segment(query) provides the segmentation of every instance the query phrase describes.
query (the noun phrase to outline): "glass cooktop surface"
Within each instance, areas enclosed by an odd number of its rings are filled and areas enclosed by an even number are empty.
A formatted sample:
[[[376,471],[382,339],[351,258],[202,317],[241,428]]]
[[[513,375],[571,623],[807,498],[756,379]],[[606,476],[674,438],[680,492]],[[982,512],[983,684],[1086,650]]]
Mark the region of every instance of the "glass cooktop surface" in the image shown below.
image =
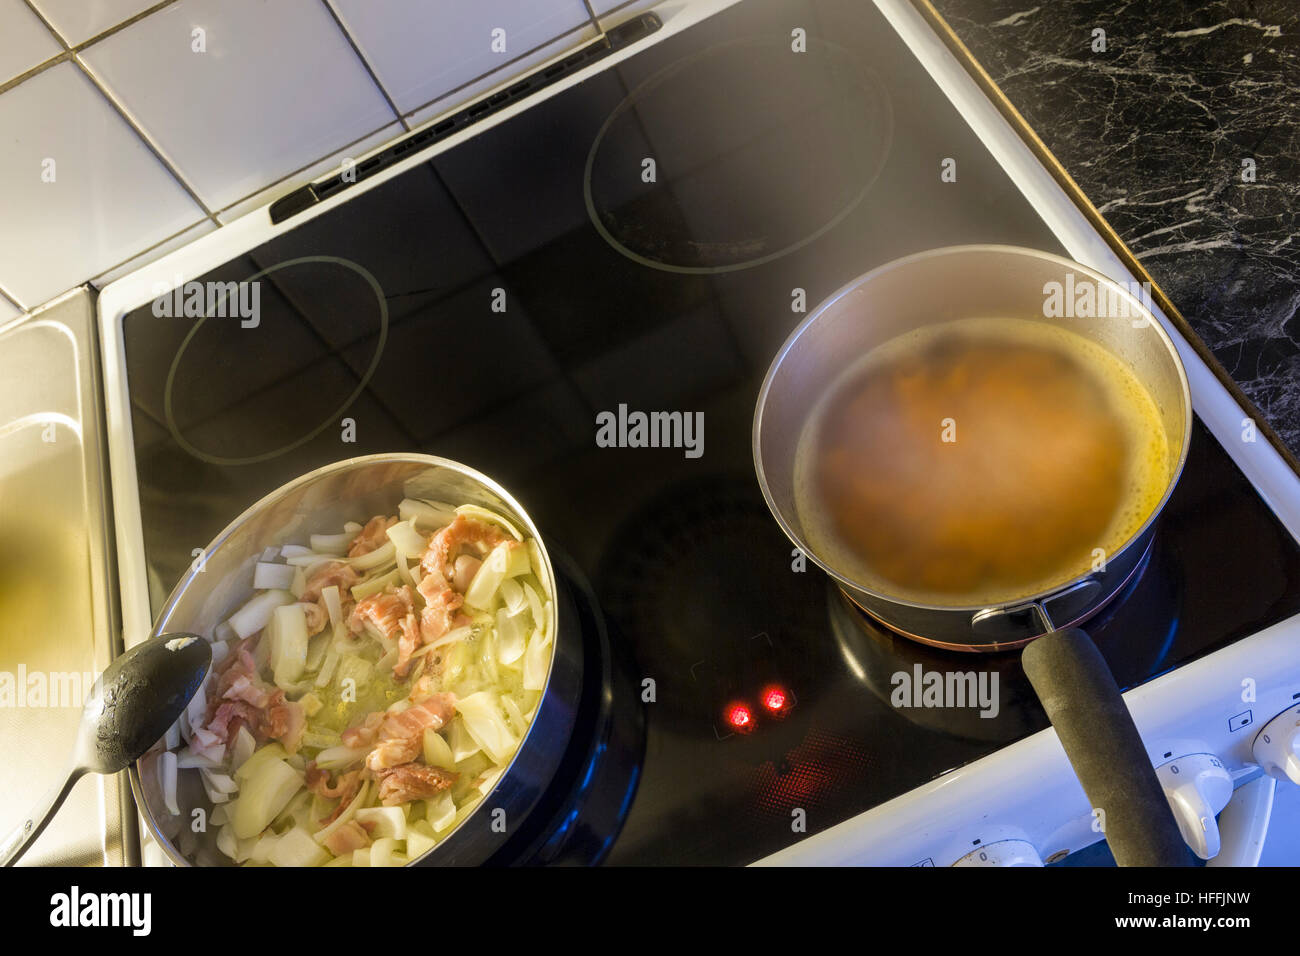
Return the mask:
[[[630,58],[230,261],[198,282],[258,281],[257,317],[161,317],[145,306],[122,320],[151,605],[155,614],[192,559],[236,514],[287,480],[342,457],[417,450],[461,461],[494,477],[518,497],[550,542],[588,577],[611,637],[634,658],[638,681],[654,681],[654,700],[624,702],[644,709],[647,735],[637,794],[608,858],[613,863],[749,863],[1047,725],[1013,654],[974,657],[923,648],[862,621],[811,563],[802,571],[758,492],[749,438],[757,389],[777,349],[808,310],[854,277],[899,256],[938,246],[989,242],[1065,251],[876,9],[856,0],[746,1],[659,43],[651,33]],[[1123,686],[1133,686],[1300,610],[1300,550],[1199,421],[1188,463],[1141,575],[1090,627]],[[891,706],[891,674],[924,669],[998,672],[997,714]],[[676,447],[638,447],[635,413],[681,413]]]

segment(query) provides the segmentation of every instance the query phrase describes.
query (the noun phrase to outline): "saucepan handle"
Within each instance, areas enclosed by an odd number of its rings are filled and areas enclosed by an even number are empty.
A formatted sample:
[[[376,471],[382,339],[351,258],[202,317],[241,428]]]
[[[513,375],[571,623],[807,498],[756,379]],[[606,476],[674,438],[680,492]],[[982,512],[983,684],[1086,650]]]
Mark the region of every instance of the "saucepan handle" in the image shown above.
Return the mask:
[[[1195,860],[1184,841],[1142,741],[1110,669],[1088,634],[1077,627],[1050,632],[1029,644],[1022,653],[1022,666],[1051,722],[1094,810],[1101,810],[1105,836],[1119,866],[1191,866]]]

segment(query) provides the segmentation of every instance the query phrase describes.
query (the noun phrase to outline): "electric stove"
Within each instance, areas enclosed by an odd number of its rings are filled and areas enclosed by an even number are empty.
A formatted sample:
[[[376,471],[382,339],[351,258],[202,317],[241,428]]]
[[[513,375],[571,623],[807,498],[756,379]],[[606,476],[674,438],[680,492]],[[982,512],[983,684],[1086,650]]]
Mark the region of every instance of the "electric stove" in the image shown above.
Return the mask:
[[[198,257],[163,260],[120,312],[105,315],[111,380],[117,381],[114,480],[122,545],[143,555],[123,562],[123,601],[144,625],[193,558],[236,514],[287,480],[339,458],[389,451],[422,451],[468,463],[510,488],[589,590],[588,652],[621,662],[597,691],[605,707],[637,715],[608,750],[584,738],[569,788],[596,775],[609,795],[584,830],[561,794],[547,830],[516,851],[516,861],[748,864],[925,786],[1048,726],[1014,656],[949,654],[899,638],[862,616],[783,536],[762,502],[749,449],[754,400],[773,354],[806,312],[847,281],[891,259],[937,246],[992,242],[1072,253],[883,13],[860,0],[744,0],[681,28],[651,11],[550,68],[256,214]],[[1197,418],[1188,463],[1139,575],[1089,625],[1123,688],[1137,688],[1300,613],[1300,547],[1213,433]],[[891,704],[892,675],[916,669],[997,672],[996,716]],[[186,309],[183,294],[161,312],[145,294],[258,281],[257,316]],[[699,426],[639,441],[634,416],[659,412]]]

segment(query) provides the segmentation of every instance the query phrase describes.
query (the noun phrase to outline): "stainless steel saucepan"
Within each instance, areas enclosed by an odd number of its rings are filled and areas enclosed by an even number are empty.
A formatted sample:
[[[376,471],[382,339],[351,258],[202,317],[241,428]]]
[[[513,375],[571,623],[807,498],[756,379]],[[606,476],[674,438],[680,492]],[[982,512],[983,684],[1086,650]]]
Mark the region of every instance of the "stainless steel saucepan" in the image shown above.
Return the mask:
[[[1080,625],[1100,608],[1137,572],[1154,534],[1157,517],[1172,493],[1188,454],[1192,417],[1189,386],[1174,344],[1149,311],[1130,291],[1087,267],[1047,253],[1005,246],[963,246],[928,251],[883,265],[838,290],[797,327],[775,357],[759,393],[753,431],[754,459],[762,491],[775,518],[792,541],[838,583],[859,607],[904,636],[953,651],[1000,651],[1026,646],[1021,660],[1094,806],[1106,810],[1108,838],[1119,863],[1152,864],[1186,863],[1189,858],[1144,748],[1107,666]],[[1084,566],[1074,578],[1040,593],[972,606],[923,603],[861,580],[811,544],[795,501],[795,466],[800,440],[828,389],[867,353],[898,336],[928,326],[965,319],[998,317],[1029,319],[1056,324],[1101,346],[1123,362],[1153,399],[1167,436],[1169,469],[1166,487],[1153,513],[1096,571]],[[1045,316],[1044,304],[1051,282],[1068,291],[1089,283],[1113,307],[1087,310],[1102,314]]]
[[[512,761],[491,792],[455,829],[415,863],[470,864],[484,862],[501,848],[508,836],[490,825],[493,810],[504,810],[512,832],[538,801],[557,770],[569,740],[582,683],[583,659],[580,637],[571,632],[577,613],[561,579],[557,579],[541,534],[520,504],[492,479],[459,463],[427,455],[396,453],[355,458],[327,465],[288,483],[257,502],[225,528],[206,550],[203,566],[191,569],[172,592],[154,626],[154,634],[182,630],[207,636],[250,596],[253,568],[266,547],[303,542],[312,534],[334,530],[351,520],[363,523],[376,514],[393,514],[399,501],[406,497],[479,505],[499,512],[537,542],[553,591],[551,631],[554,636],[549,674],[536,715]],[[196,834],[191,824],[193,808],[212,809],[196,773],[181,773],[178,788],[179,816],[168,813],[153,763],[156,751],[131,768],[133,793],[151,832],[169,858],[178,865],[225,865],[231,862],[215,849],[216,826]]]

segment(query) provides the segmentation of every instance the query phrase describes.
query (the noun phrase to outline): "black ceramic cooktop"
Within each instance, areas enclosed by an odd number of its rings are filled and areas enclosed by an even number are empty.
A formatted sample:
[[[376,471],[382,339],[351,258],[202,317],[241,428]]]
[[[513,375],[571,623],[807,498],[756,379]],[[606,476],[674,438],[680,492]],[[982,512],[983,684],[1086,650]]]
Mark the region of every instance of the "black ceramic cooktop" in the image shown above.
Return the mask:
[[[748,0],[627,60],[198,278],[201,282],[260,279],[259,319],[158,317],[147,307],[124,318],[134,444],[154,611],[201,547],[246,506],[287,480],[337,458],[416,449],[466,462],[503,482],[590,581],[611,633],[656,691],[644,708],[648,731],[639,788],[609,861],[747,863],[882,802],[1047,724],[1012,655],[973,659],[923,648],[862,623],[813,565],[799,571],[756,486],[749,435],[757,388],[777,348],[806,311],[850,279],[892,258],[937,246],[988,241],[1064,251],[873,6],[851,0],[800,3]],[[1199,422],[1189,462],[1140,579],[1094,623],[1093,632],[1124,686],[1131,686],[1300,610],[1300,551]],[[890,705],[891,673],[922,667],[999,672],[999,716]],[[682,447],[628,447],[598,437],[598,421],[659,410],[703,425]]]

